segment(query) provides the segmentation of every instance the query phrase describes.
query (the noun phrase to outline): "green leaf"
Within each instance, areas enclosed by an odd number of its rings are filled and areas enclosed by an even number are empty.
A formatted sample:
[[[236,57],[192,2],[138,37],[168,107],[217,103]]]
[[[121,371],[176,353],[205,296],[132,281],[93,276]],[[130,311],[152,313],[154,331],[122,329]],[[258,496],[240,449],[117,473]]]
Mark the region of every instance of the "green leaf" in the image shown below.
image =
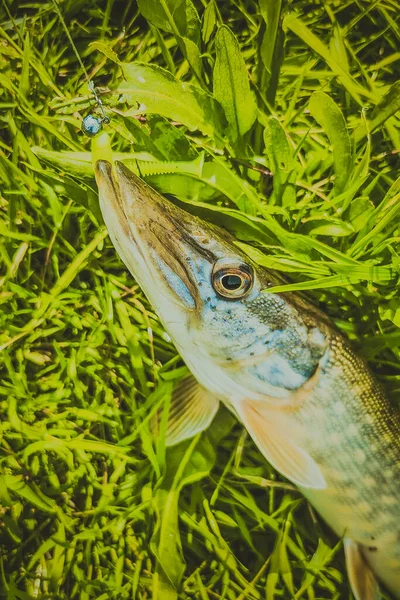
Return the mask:
[[[48,573],[50,590],[57,592],[63,577],[63,573],[65,562],[65,555],[66,537],[64,524],[58,521],[57,531],[53,537],[55,544],[53,556]]]
[[[202,37],[205,44],[207,44],[211,36],[216,25],[216,11],[215,0],[210,0],[204,12],[203,18],[202,33]]]
[[[22,476],[10,475],[7,474],[3,476],[3,482],[8,490],[44,512],[49,513],[56,513],[56,505],[53,500],[47,497],[33,484],[30,486],[24,482]]]
[[[215,39],[216,51],[216,59],[213,74],[213,91],[215,97],[224,109],[228,124],[228,135],[232,142],[236,143],[252,126],[256,118],[256,105],[253,93],[250,89],[249,79],[244,60],[242,56],[239,44],[235,36],[227,26],[222,26],[218,31]]]
[[[152,583],[152,597],[161,600],[178,600],[178,593],[169,580],[162,569],[161,570],[159,562],[156,567],[156,571],[153,576]]]
[[[0,236],[16,240],[24,241],[29,242],[37,240],[38,242],[38,238],[29,234],[22,233],[17,231],[11,231],[4,223],[0,221]]]
[[[22,97],[26,97],[29,93],[29,74],[30,66],[29,62],[31,54],[31,50],[30,43],[29,33],[27,33],[25,38],[23,55],[22,60],[22,69],[20,78],[19,93]]]
[[[290,284],[277,285],[262,291],[265,293],[276,293],[296,291],[301,291],[319,289],[329,289],[333,287],[346,287],[364,280],[377,280],[381,278],[377,269],[369,268],[365,274],[357,271],[353,272],[346,269],[343,275],[336,275]],[[393,278],[386,270],[386,272],[390,277],[384,276],[382,279],[382,283],[386,283]]]
[[[13,503],[12,499],[9,493],[8,492],[4,479],[4,475],[0,474],[0,502],[3,507],[6,506],[11,507]]]
[[[396,299],[392,299],[389,303],[379,306],[379,313],[382,320],[389,320],[395,325],[400,328],[400,302]]]
[[[293,582],[293,576],[290,563],[288,556],[287,546],[287,542],[289,538],[289,531],[291,523],[290,519],[285,521],[284,528],[282,536],[279,541],[279,569],[283,580],[291,596],[293,597],[295,593]]]
[[[259,0],[260,11],[266,26],[266,30],[263,38],[261,58],[266,69],[270,75],[272,72],[272,64],[275,46],[275,42],[277,37],[279,25],[279,20],[281,9],[282,0]]]
[[[346,48],[343,41],[343,37],[339,26],[335,23],[333,30],[333,34],[330,40],[329,46],[330,52],[332,56],[335,61],[345,72],[350,73],[349,65]]]
[[[122,68],[122,64],[118,57],[118,56],[114,50],[112,49],[110,45],[100,41],[90,42],[89,47],[99,51],[112,61]]]
[[[159,521],[151,543],[152,549],[165,576],[175,590],[179,588],[180,584],[185,568],[185,563],[183,558],[178,523],[178,509],[179,489],[166,490],[161,488],[157,492],[155,498],[155,506]]]
[[[353,160],[352,149],[350,139],[344,118],[342,112],[333,100],[328,95],[323,92],[314,92],[309,102],[309,109],[311,114],[320,125],[328,137],[332,147],[334,172],[335,170],[334,195],[337,195],[344,191],[353,169]]]
[[[46,554],[52,550],[55,545],[53,538],[49,538],[44,542],[43,542],[32,556],[27,566],[30,571],[40,559]]]
[[[223,117],[220,109],[212,97],[200,88],[191,84],[181,82],[167,71],[159,67],[140,63],[123,64],[126,80],[122,81],[118,89],[118,93],[122,94],[125,101],[133,108],[125,114],[131,116],[146,113],[158,114],[183,124],[193,131],[198,130],[217,139],[222,139]]]
[[[216,460],[215,448],[222,436],[227,434],[236,420],[224,410],[220,410],[217,415],[210,429],[206,432],[169,449],[167,453],[167,469],[160,488],[157,491],[154,499],[157,518],[157,527],[153,535],[151,546],[159,565],[158,571],[160,582],[160,590],[164,590],[163,598],[174,598],[173,593],[179,588],[185,568],[185,562],[183,558],[178,521],[178,504],[180,492],[184,486],[191,485],[207,476],[214,465]]]
[[[368,197],[358,197],[350,204],[348,212],[348,217],[349,221],[353,227],[355,232],[359,232],[366,226],[372,215],[374,211],[374,207],[371,201]]]
[[[184,133],[181,128],[174,126],[171,122],[164,118],[154,115],[149,115],[147,119],[147,128],[150,127],[150,137],[149,144],[153,141],[162,158],[169,161],[187,161],[196,158],[198,153],[189,142],[188,138]]]
[[[143,177],[159,174],[178,173],[189,173],[200,176],[202,170],[204,159],[204,153],[198,155],[194,160],[184,161],[180,160],[176,161],[161,161],[157,159],[149,153],[112,153],[115,160],[123,161],[132,170]],[[78,153],[68,152],[53,152],[35,146],[33,150],[38,157],[50,165],[63,172],[67,171],[78,177],[94,179],[94,172],[91,153],[87,152]],[[70,178],[56,178],[54,175],[54,181],[59,181],[61,186],[66,185],[66,181],[70,182],[70,185],[78,187]],[[39,171],[40,175],[45,178],[49,178],[53,175],[47,171]],[[72,196],[76,201],[80,202],[80,197],[76,191]],[[164,143],[171,143],[171,155],[172,151],[172,139],[164,140]],[[13,237],[19,239],[21,234],[13,233]],[[88,202],[81,202],[86,207]],[[160,130],[160,139],[162,134]]]
[[[179,35],[178,40],[186,58],[190,66],[199,80],[200,82],[202,78],[202,67],[201,56],[200,51],[196,43],[189,38],[180,36]]]
[[[346,252],[350,256],[354,256],[358,257],[364,253],[369,244],[373,245],[381,232],[386,228],[390,231],[396,230],[398,219],[398,215],[400,212],[400,177],[392,185],[386,194],[379,206],[374,210],[368,223],[369,229],[363,236],[359,236],[351,248]]]
[[[265,29],[260,47],[260,52],[261,60],[267,74],[265,83],[263,81],[263,88],[265,88],[265,96],[272,106],[275,99],[280,70],[284,55],[283,47],[284,41],[283,31],[280,24],[280,20],[282,5],[282,0],[259,0],[260,10],[262,16],[265,23]]]
[[[397,81],[392,85],[379,103],[374,108],[367,123],[363,123],[354,131],[354,138],[357,143],[359,141],[369,133],[371,133],[377,129],[393,115],[400,110],[400,81]]]
[[[161,486],[157,491],[154,500],[154,505],[157,516],[157,525],[151,541],[151,548],[157,559],[159,576],[163,587],[169,589],[169,594],[173,599],[173,590],[179,589],[181,581],[185,568],[185,562],[183,558],[180,534],[178,524],[178,503],[181,487],[186,484],[188,477],[194,472],[191,463],[195,449],[200,437],[198,434],[196,437],[170,449],[168,453],[167,470]],[[194,469],[197,477],[204,477],[209,471],[200,473],[198,469]],[[187,477],[183,479],[185,473]]]
[[[342,237],[350,235],[354,233],[355,231],[352,225],[341,220],[332,218],[328,219],[320,218],[322,219],[315,219],[319,224],[313,227],[308,230],[309,235],[317,235],[333,237]]]
[[[199,81],[202,81],[202,66],[199,47],[198,46],[200,35],[200,21],[197,10],[191,0],[138,0],[139,8],[144,17],[154,26],[173,34],[179,47]],[[163,53],[168,57],[169,51],[164,43]],[[171,68],[173,66],[167,61]]]
[[[270,201],[275,202],[285,207],[294,207],[296,200],[295,184],[296,174],[294,170],[295,165],[293,157],[293,152],[289,145],[284,129],[276,118],[272,117],[268,119],[264,132],[265,149],[274,178],[273,190]]]
[[[345,69],[342,65],[337,62],[330,52],[329,48],[319,39],[303,21],[293,14],[289,14],[283,21],[283,29],[289,29],[294,33],[307,45],[315,52],[321,56],[331,69],[333,74],[338,77],[343,86],[359,105],[363,107],[363,101],[361,97],[366,98],[374,103],[378,101],[378,96],[368,89],[363,87],[355,81],[351,75]]]
[[[321,572],[325,569],[325,565],[329,563],[342,545],[342,541],[340,541],[333,549],[329,546],[320,538],[318,541],[317,549],[311,558],[308,563],[308,569],[302,583],[301,587],[297,593],[297,597],[301,598],[305,591],[310,587]]]
[[[169,33],[173,33],[176,36],[188,37],[194,41],[198,40],[200,25],[200,20],[196,9],[191,0],[138,0],[139,9],[145,19],[155,26]]]
[[[56,193],[64,196],[75,201],[91,211],[99,223],[103,223],[102,215],[99,206],[97,194],[90,183],[94,186],[94,181],[79,184],[69,177],[62,173],[58,175],[48,170],[37,170],[37,178],[40,180]],[[63,161],[62,153],[51,153],[49,150],[49,155],[45,156],[43,160],[47,160],[58,169],[56,162]],[[82,161],[79,165],[79,175],[83,176],[86,169],[86,177],[91,176],[88,174],[93,172],[93,166],[89,163]],[[69,168],[68,163],[69,159],[67,156],[66,163],[61,167],[63,172]],[[78,159],[74,157],[70,160],[74,168],[76,168]],[[50,155],[59,154],[59,158]]]

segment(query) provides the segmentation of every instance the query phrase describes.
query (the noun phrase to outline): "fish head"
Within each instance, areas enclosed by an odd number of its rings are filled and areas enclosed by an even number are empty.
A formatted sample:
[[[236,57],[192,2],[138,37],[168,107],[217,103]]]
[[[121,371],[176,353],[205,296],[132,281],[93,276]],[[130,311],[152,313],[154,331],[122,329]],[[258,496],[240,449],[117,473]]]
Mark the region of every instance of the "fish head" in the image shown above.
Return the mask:
[[[238,247],[230,234],[188,213],[156,192],[119,161],[114,164],[101,160],[96,163],[96,178],[99,190],[100,206],[111,238],[118,253],[148,298],[186,363],[199,382],[222,399],[248,397],[260,399],[266,394],[275,398],[285,398],[308,381],[317,368],[327,346],[326,336],[313,316],[303,316],[307,311],[300,311],[285,295],[265,292],[276,280],[270,272],[252,262]]]

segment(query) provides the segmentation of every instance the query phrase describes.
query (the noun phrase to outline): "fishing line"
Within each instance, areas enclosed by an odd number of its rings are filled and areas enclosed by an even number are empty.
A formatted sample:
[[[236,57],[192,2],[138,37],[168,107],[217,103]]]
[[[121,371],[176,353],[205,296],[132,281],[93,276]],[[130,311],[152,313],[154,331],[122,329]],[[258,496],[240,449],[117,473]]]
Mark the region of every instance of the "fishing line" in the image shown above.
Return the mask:
[[[88,86],[101,113],[101,118],[92,114],[87,115],[83,118],[81,127],[83,132],[89,137],[93,137],[102,130],[103,124],[107,124],[110,122],[110,118],[105,113],[103,103],[98,94],[93,80],[91,80],[79,53],[73,40],[56,0],[51,0],[60,21],[78,61],[88,83]]]

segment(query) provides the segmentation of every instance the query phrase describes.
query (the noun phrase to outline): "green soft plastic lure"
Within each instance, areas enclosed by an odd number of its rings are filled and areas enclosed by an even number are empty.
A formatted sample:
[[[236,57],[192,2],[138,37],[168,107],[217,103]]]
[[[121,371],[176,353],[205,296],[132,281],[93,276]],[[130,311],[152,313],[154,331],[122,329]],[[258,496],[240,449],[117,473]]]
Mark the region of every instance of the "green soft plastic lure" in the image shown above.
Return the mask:
[[[400,416],[390,405],[365,363],[354,354],[347,340],[322,313],[294,294],[262,291],[280,282],[273,273],[256,265],[238,248],[229,234],[187,213],[162,197],[121,163],[102,159],[99,152],[95,155],[95,169],[102,213],[116,250],[149,299],[192,374],[177,385],[173,395],[166,441],[171,446],[209,427],[221,401],[237,415],[266,459],[282,474],[297,486],[337,534],[343,537],[350,585],[357,600],[375,600],[380,597],[377,580],[400,599]]]

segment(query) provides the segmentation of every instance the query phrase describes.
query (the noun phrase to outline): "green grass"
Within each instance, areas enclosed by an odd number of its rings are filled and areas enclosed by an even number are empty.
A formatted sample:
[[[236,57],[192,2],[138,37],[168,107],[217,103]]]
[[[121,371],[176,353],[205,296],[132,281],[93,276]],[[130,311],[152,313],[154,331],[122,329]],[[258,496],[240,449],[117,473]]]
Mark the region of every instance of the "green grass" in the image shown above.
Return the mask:
[[[222,409],[208,432],[166,452],[163,441],[154,435],[154,415],[168,400],[173,384],[186,370],[146,300],[112,248],[99,214],[90,157],[90,141],[80,133],[80,120],[89,110],[87,83],[52,2],[23,3],[4,0],[0,8],[0,303],[0,597],[13,599],[124,600],[224,599],[229,600],[351,598],[339,541],[313,513],[297,491],[271,469],[231,415]],[[287,273],[290,289],[307,290],[350,338],[386,386],[393,404],[400,400],[400,303],[398,292],[400,265],[400,187],[394,176],[399,164],[398,5],[393,0],[295,1],[284,5],[279,19],[279,1],[194,2],[166,2],[103,0],[93,3],[70,0],[59,5],[88,72],[102,92],[114,151],[135,154],[129,163],[160,191],[175,194],[188,210],[233,231],[242,247],[262,265]]]

